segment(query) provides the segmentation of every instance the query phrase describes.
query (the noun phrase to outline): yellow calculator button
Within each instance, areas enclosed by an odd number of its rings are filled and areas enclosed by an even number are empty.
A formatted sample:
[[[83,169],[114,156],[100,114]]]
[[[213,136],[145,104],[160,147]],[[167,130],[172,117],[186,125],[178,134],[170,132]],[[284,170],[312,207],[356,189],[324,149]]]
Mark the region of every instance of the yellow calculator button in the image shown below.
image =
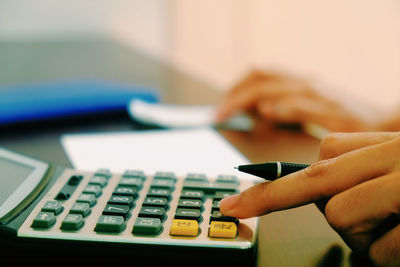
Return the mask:
[[[210,229],[209,233],[210,237],[233,238],[236,237],[237,233],[237,227],[235,223],[233,222],[211,221]]]
[[[171,226],[170,235],[181,236],[197,236],[199,227],[198,222],[195,220],[174,219]]]

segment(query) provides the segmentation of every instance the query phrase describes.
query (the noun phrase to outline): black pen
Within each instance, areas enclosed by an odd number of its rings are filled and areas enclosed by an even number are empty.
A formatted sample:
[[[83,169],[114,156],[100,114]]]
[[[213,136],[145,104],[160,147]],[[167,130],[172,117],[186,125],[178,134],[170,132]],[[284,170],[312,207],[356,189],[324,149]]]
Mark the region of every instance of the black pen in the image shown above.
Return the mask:
[[[278,162],[268,162],[256,164],[242,165],[234,168],[239,170],[239,171],[254,175],[268,180],[274,180],[281,177],[308,167],[310,165],[304,164],[292,163],[282,162],[276,161]]]

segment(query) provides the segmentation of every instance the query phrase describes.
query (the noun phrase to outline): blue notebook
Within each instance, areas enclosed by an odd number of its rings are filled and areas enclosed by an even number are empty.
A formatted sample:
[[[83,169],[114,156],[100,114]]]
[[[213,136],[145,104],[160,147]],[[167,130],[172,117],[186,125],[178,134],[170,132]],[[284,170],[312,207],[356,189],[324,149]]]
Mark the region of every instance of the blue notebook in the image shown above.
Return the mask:
[[[125,84],[119,84],[106,81],[78,80],[80,81],[73,81],[51,82],[36,84],[29,84],[0,87],[0,125],[4,124],[45,119],[49,119],[87,114],[103,113],[113,111],[126,110],[129,103],[132,99],[140,99],[147,102],[153,103],[158,102],[159,99],[157,90],[150,88],[143,87]]]

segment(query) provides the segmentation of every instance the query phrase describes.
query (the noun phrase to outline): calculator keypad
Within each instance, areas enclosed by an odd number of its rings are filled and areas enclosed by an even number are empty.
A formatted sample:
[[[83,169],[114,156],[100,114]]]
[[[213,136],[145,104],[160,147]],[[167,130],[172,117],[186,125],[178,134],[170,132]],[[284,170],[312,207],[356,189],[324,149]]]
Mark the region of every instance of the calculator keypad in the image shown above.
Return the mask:
[[[93,173],[87,172],[78,173],[73,170],[67,170],[62,179],[50,191],[34,210],[21,229],[21,236],[46,236],[47,232],[59,238],[77,238],[68,235],[82,233],[92,236],[89,240],[102,240],[110,238],[112,242],[118,242],[119,235],[124,237],[123,242],[135,242],[136,238],[149,238],[150,243],[160,241],[162,245],[175,240],[181,240],[176,245],[194,242],[199,240],[211,247],[219,242],[230,242],[231,247],[240,242],[254,243],[257,224],[257,219],[240,220],[222,215],[219,210],[219,204],[221,199],[237,193],[252,185],[250,181],[244,182],[231,175],[220,175],[213,179],[209,179],[206,175],[199,173],[190,173],[180,179],[173,172],[158,172],[151,176],[146,176],[144,172],[139,170],[127,170],[120,175],[111,173],[108,169],[101,169]],[[246,228],[253,230],[242,236],[239,226],[243,222]],[[59,198],[60,192],[70,194],[65,198]]]

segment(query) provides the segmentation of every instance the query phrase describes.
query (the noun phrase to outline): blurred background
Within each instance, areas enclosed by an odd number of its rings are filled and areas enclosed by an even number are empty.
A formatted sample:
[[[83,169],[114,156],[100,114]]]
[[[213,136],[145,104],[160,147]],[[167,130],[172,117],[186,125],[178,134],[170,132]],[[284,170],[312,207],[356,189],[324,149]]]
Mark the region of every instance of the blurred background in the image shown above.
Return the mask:
[[[278,1],[266,0],[203,0],[199,1],[191,0],[112,0],[83,1],[79,0],[1,0],[0,5],[0,41],[17,41],[68,40],[104,36],[115,40],[171,65],[181,71],[205,82],[221,90],[227,90],[253,68],[281,70],[313,79],[322,80],[336,88],[346,92],[369,104],[390,110],[400,102],[400,0],[348,0],[330,1],[310,0],[296,1],[282,0]]]

